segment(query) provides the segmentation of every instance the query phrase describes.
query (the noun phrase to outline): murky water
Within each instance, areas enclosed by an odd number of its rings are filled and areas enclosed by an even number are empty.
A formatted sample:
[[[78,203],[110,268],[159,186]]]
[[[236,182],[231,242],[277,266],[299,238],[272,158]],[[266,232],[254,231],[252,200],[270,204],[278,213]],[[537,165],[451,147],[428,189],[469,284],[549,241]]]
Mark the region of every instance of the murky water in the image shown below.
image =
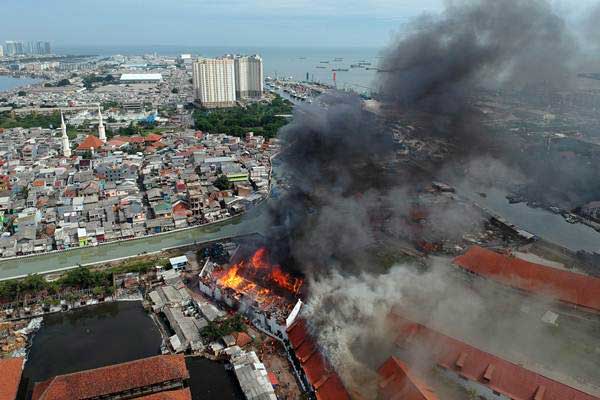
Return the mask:
[[[35,382],[47,380],[53,376],[125,362],[160,354],[161,336],[155,324],[143,308],[140,302],[114,302],[92,306],[69,312],[56,314],[45,317],[43,326],[35,336],[23,374],[30,393]],[[185,359],[190,375],[190,388],[194,399],[208,399],[241,400],[243,396],[234,376],[220,363],[198,357]]]

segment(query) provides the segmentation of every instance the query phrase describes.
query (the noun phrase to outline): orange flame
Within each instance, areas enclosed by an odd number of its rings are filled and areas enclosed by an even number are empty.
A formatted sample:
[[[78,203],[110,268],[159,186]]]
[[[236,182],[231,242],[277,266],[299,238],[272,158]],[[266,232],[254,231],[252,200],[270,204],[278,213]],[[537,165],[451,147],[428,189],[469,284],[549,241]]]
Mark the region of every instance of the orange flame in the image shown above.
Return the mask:
[[[283,271],[279,265],[271,265],[268,258],[268,252],[266,248],[262,247],[257,250],[252,256],[249,261],[242,261],[230,267],[227,271],[218,281],[221,286],[231,288],[240,291],[248,292],[257,288],[257,284],[250,281],[263,282],[267,284],[273,284],[294,294],[298,293],[303,283],[303,279],[294,277]],[[271,294],[270,290],[266,288],[260,288],[256,294],[260,296],[267,296]]]

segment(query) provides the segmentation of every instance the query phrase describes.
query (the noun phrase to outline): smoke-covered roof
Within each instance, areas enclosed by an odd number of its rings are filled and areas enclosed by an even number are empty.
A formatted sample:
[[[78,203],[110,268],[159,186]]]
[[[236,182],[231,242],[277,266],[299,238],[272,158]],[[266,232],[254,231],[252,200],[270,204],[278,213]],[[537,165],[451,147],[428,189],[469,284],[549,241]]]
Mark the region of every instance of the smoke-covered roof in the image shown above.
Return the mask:
[[[489,388],[494,391],[512,399],[573,400],[598,400],[599,398],[529,370],[523,367],[483,351],[461,341],[448,336],[420,324],[416,323],[396,314],[392,318],[400,332],[396,342],[401,348],[419,349],[420,360],[424,360],[429,355],[437,365],[468,380],[476,382]]]
[[[404,363],[395,357],[391,356],[378,370],[378,373],[383,380],[379,386],[379,394],[383,400],[405,399],[418,400],[438,400],[438,396],[420,378],[416,377]]]
[[[572,304],[595,310],[600,312],[600,279],[580,274],[532,263],[512,256],[503,255],[474,245],[464,254],[454,259],[456,265],[482,276],[493,279],[510,286],[527,291],[551,297]]]
[[[317,400],[349,400],[350,398],[340,378],[319,351],[317,346],[307,330],[306,321],[302,319],[298,319],[287,330],[289,341],[300,363],[309,383],[313,386]]]

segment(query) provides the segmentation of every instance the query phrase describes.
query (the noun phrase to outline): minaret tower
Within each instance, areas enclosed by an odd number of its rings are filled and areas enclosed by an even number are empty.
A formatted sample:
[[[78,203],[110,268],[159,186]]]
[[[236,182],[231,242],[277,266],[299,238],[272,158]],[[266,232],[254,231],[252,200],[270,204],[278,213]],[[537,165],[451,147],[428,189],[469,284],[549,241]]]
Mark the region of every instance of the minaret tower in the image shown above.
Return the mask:
[[[99,139],[104,143],[106,143],[107,139],[106,140],[105,128],[103,122],[102,114],[101,113],[100,106],[98,106],[99,123],[98,127],[98,131]]]
[[[62,148],[63,156],[67,158],[71,157],[71,150],[68,136],[67,135],[67,131],[62,110],[61,112],[61,121],[62,143]]]

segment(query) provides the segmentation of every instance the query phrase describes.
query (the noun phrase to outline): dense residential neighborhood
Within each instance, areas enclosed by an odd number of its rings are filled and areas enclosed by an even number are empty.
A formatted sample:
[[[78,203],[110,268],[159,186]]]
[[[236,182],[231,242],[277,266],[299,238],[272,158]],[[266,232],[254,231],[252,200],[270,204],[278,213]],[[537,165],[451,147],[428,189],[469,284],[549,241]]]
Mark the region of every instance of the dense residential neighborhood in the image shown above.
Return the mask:
[[[104,242],[138,237],[222,220],[240,213],[265,198],[268,194],[271,159],[277,149],[276,140],[265,141],[263,137],[248,133],[242,138],[219,134],[210,134],[190,129],[177,130],[143,136],[114,136],[105,143],[93,135],[78,135],[72,156],[65,158],[60,129],[13,128],[0,131],[0,216],[2,223],[2,234],[0,238],[0,256],[7,257],[100,244]]]

